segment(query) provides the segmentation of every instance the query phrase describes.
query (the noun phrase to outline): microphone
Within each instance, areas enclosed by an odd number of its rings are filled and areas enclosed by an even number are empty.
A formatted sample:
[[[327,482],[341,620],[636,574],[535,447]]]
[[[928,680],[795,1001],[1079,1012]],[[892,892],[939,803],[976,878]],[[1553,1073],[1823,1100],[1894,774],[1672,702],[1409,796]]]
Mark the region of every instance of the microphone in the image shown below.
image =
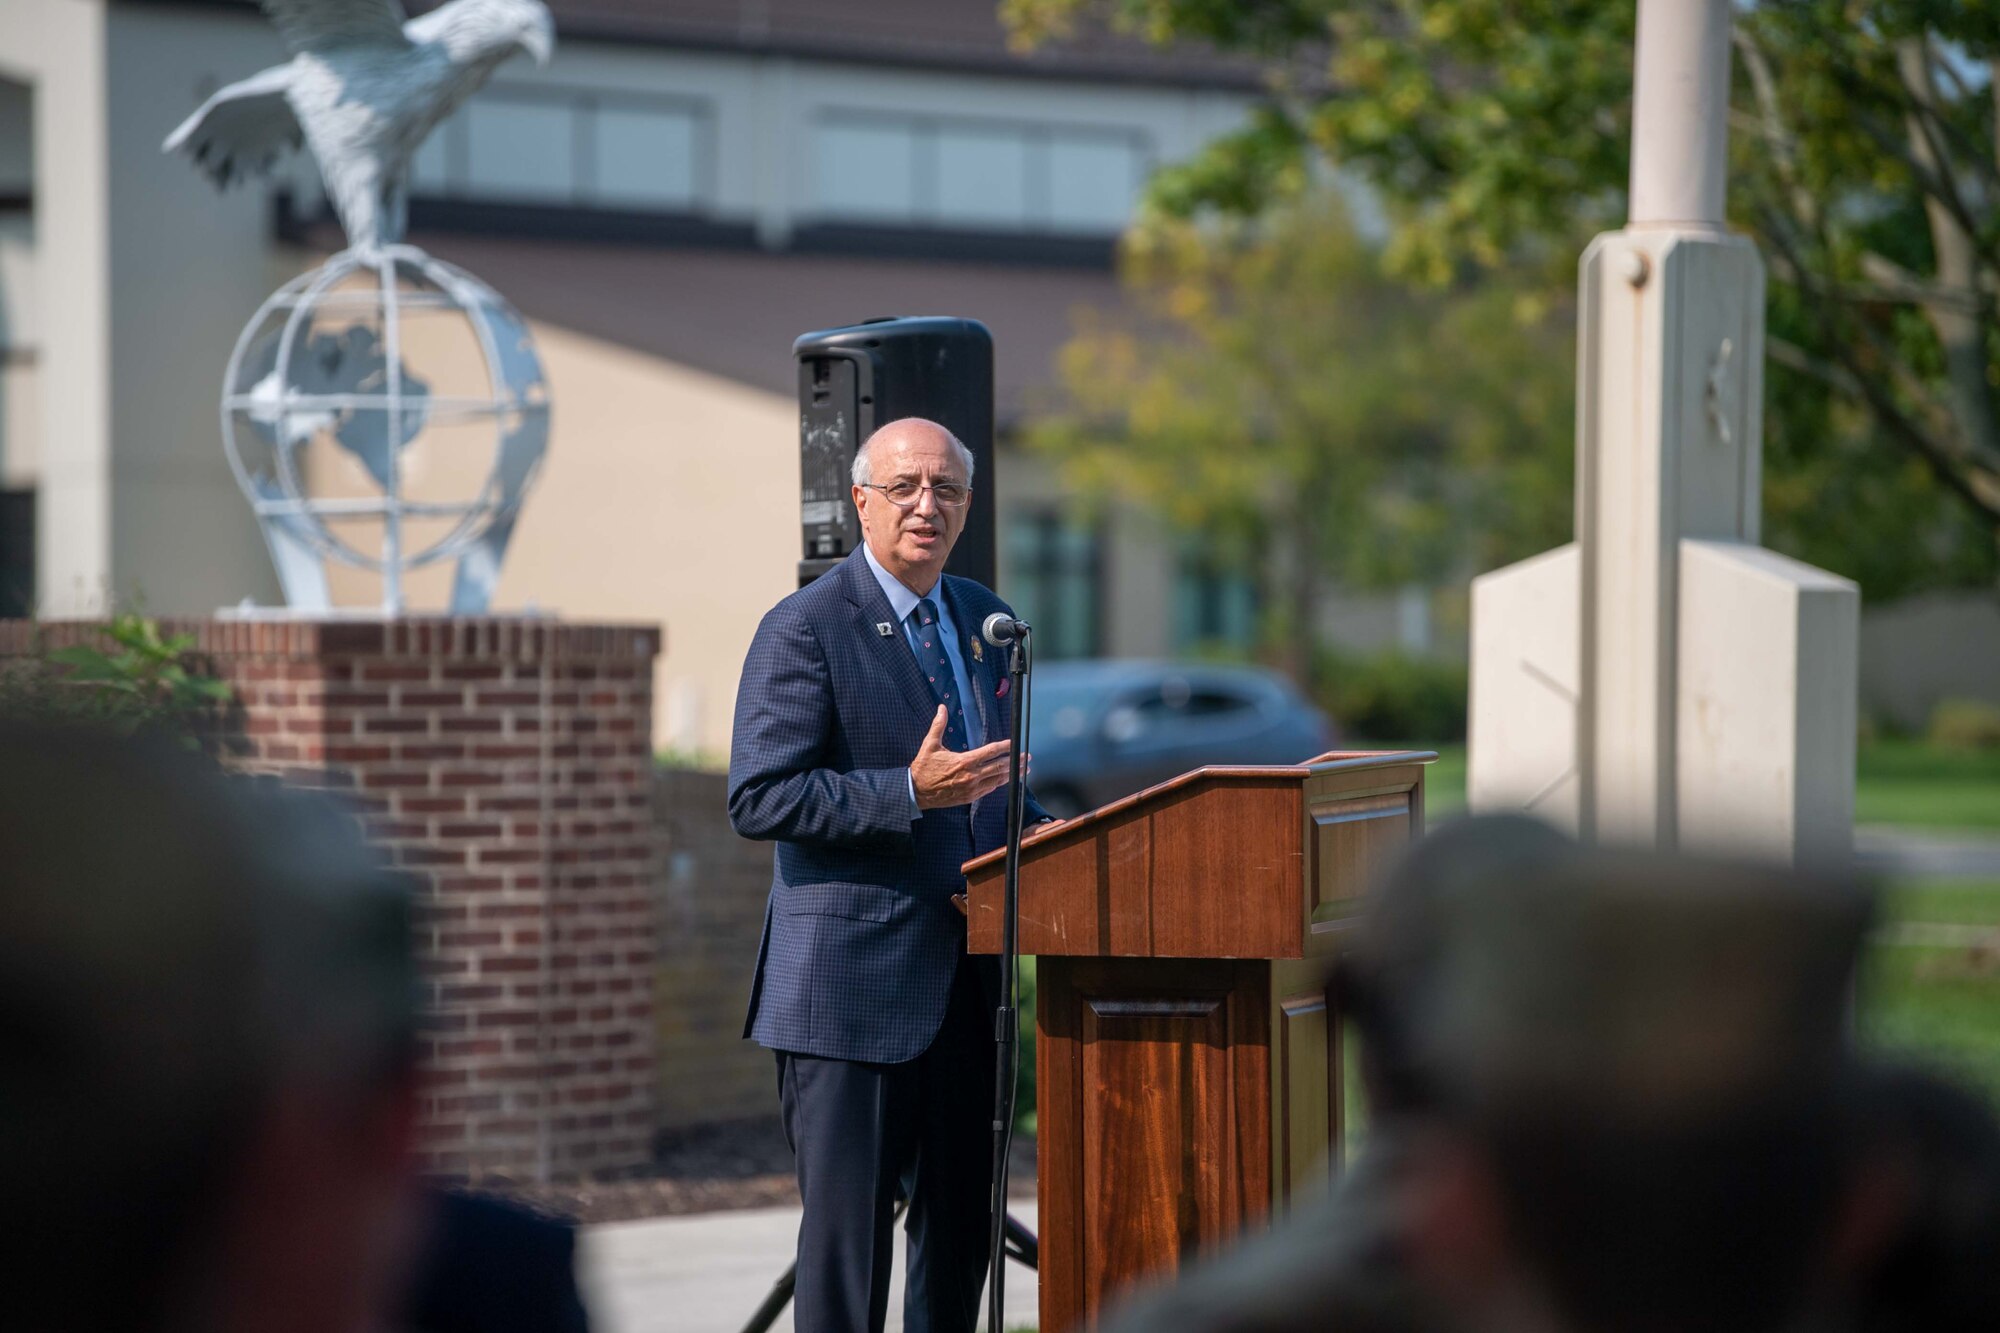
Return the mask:
[[[984,620],[982,628],[982,636],[988,644],[998,647],[1004,647],[1027,635],[1032,628],[1025,622],[1011,617],[1003,612],[995,612]]]

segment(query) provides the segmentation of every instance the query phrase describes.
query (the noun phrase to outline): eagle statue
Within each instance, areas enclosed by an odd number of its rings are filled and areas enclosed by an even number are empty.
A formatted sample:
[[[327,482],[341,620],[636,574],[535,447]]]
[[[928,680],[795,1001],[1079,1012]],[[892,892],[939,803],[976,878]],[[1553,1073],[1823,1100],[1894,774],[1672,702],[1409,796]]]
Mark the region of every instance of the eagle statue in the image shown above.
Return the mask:
[[[167,138],[162,151],[183,153],[221,189],[244,177],[268,172],[282,154],[304,143],[310,147],[351,247],[369,251],[401,241],[407,224],[408,171],[418,149],[434,127],[460,106],[506,58],[521,50],[545,66],[554,48],[554,21],[543,0],[453,0],[407,22],[398,0],[259,0],[292,54],[292,59],[219,90]]]

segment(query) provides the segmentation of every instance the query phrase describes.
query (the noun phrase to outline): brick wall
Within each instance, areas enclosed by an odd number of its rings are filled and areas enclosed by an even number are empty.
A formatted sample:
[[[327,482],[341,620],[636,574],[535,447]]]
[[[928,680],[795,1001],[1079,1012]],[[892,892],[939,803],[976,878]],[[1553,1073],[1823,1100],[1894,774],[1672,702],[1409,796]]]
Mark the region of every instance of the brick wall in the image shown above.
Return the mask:
[[[777,1110],[775,1071],[770,1052],[740,1037],[772,870],[772,846],[740,839],[728,824],[725,774],[662,769],[656,776],[654,810],[664,862],[659,891],[655,1023],[658,1058],[657,1124],[666,1131],[711,1122],[772,1116]]]
[[[164,631],[194,634],[197,652],[235,687],[250,748],[242,766],[346,793],[363,815],[370,836],[426,883],[421,914],[431,1013],[427,1040],[426,1154],[432,1168],[456,1174],[544,1177],[626,1165],[648,1157],[655,1118],[653,885],[658,867],[652,830],[651,677],[660,634],[653,628],[470,618],[316,622],[167,621]],[[94,625],[59,623],[40,626],[45,648],[93,638]],[[35,626],[0,621],[0,656],[26,652]]]

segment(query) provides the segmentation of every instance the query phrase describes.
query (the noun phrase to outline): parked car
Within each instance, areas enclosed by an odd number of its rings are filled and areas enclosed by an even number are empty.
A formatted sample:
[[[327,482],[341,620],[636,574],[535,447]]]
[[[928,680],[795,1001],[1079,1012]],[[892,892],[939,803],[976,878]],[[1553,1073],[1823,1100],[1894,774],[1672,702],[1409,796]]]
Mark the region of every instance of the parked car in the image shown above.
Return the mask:
[[[1214,764],[1292,764],[1335,747],[1331,722],[1278,673],[1250,667],[1111,659],[1056,661],[1035,666],[1030,704],[1031,787],[1052,814],[1069,817],[1198,767]]]

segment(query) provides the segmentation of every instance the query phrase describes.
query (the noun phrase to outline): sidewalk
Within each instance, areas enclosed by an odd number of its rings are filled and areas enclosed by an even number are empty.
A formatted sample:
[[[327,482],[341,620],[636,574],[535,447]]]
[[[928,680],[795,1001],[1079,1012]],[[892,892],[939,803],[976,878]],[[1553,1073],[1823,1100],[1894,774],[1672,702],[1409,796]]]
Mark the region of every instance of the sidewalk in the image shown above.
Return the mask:
[[[579,1269],[595,1333],[735,1333],[744,1326],[792,1260],[800,1216],[797,1206],[687,1215],[591,1226],[583,1232]],[[1006,1278],[1004,1322],[1008,1329],[1038,1324],[1035,1274],[1010,1262]],[[901,1329],[903,1277],[903,1242],[899,1223],[887,1328]],[[1038,1230],[1034,1200],[1012,1199],[1009,1212],[1031,1230]],[[789,1306],[773,1326],[774,1333],[790,1333],[793,1323]]]
[[[1919,877],[1979,878],[2000,877],[2000,833],[1976,830],[1958,831],[1866,824],[1855,831],[1855,848],[1861,862],[1882,872]]]

